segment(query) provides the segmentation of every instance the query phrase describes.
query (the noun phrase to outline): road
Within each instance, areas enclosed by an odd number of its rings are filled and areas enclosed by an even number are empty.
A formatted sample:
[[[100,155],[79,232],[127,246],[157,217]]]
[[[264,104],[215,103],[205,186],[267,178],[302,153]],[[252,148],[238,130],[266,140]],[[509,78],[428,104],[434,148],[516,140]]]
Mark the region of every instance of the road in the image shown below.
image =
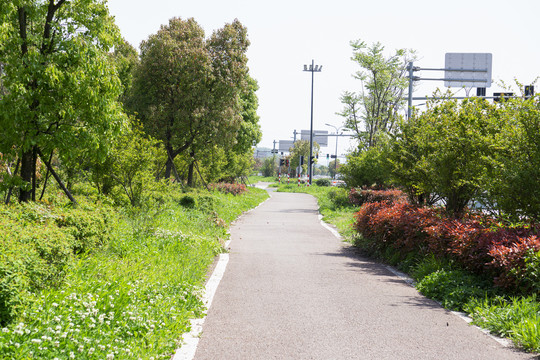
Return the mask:
[[[532,356],[503,346],[457,316],[441,308],[437,303],[422,296],[412,287],[382,265],[360,256],[353,248],[338,239],[319,222],[316,199],[307,194],[271,193],[271,199],[239,219],[231,229],[230,261],[210,307],[194,359],[471,359],[532,359]]]

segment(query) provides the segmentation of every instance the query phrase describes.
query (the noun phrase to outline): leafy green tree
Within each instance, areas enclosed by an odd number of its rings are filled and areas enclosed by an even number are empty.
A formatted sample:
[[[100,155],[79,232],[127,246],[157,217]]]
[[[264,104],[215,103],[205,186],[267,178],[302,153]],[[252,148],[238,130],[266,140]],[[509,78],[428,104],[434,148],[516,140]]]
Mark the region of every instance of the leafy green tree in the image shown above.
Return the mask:
[[[260,142],[262,136],[262,132],[259,123],[259,117],[257,113],[258,105],[258,99],[256,93],[259,87],[256,81],[248,75],[247,80],[247,86],[241,94],[240,98],[242,109],[242,120],[239,127],[235,141],[231,142],[231,148],[227,150],[227,144],[222,145],[226,150],[227,163],[223,169],[223,179],[227,178],[231,182],[238,177],[247,176],[253,167],[254,163],[253,154],[253,146]]]
[[[112,178],[117,192],[126,196],[132,206],[140,206],[146,193],[150,190],[154,181],[154,175],[156,171],[159,151],[159,142],[144,133],[141,126],[134,122],[122,135],[117,137],[113,148],[108,159],[111,165],[108,175]]]
[[[423,194],[439,194],[445,202],[447,212],[459,218],[471,200],[478,198],[489,185],[489,175],[499,166],[495,155],[504,148],[498,140],[501,126],[500,111],[496,106],[482,99],[470,98],[461,102],[449,99],[428,104],[428,109],[423,113],[402,124],[402,134],[396,137],[392,159],[394,165],[393,174],[398,182],[415,191],[414,195]]]
[[[384,187],[390,184],[389,164],[387,160],[387,155],[386,148],[381,146],[376,146],[363,151],[359,150],[348,155],[346,163],[338,167],[338,172],[341,173],[346,184],[351,187]],[[332,171],[332,165],[329,170]]]
[[[210,148],[216,144],[229,144],[234,143],[242,121],[240,96],[246,86],[248,75],[246,51],[249,44],[245,27],[237,20],[216,31],[207,40],[202,28],[192,19],[184,20],[174,17],[155,34],[141,44],[141,63],[134,75],[133,94],[129,102],[131,109],[139,113],[147,131],[156,138],[162,141],[167,153],[165,175],[167,179],[171,174],[174,158],[185,151],[189,152],[192,160],[189,169],[188,184],[192,184],[193,178],[194,162],[199,151]]]
[[[276,175],[276,171],[277,165],[276,160],[278,160],[274,157],[268,157],[264,159],[262,167],[262,172],[263,176],[267,177],[274,176]]]
[[[19,189],[19,201],[27,201],[35,197],[36,183],[36,166],[38,155],[56,150],[64,163],[68,164],[83,152],[90,152],[101,158],[106,155],[110,138],[117,133],[124,118],[117,100],[122,90],[115,67],[107,54],[120,39],[118,31],[105,3],[98,0],[47,0],[19,0],[1,3],[0,12],[0,62],[3,66],[1,77],[3,92],[0,102],[0,152],[15,154],[20,162],[19,172],[22,183]]]
[[[334,178],[335,178],[336,174],[340,172],[340,169],[342,165],[339,160],[340,159],[335,159],[329,162],[328,171],[331,177]],[[336,166],[336,161],[337,163],[337,168]],[[337,172],[336,170],[337,169]]]
[[[489,178],[490,182],[488,189],[489,202],[510,216],[512,220],[517,221],[527,218],[534,222],[540,220],[540,137],[540,100],[538,96],[530,99],[512,99],[501,104],[501,132],[497,139],[500,150],[495,154],[500,165],[494,168],[493,172]]]
[[[369,148],[376,145],[379,133],[389,133],[394,130],[399,111],[403,108],[405,91],[408,85],[408,81],[405,75],[407,63],[414,58],[414,52],[406,49],[399,49],[392,55],[387,58],[384,54],[384,46],[377,42],[370,46],[360,40],[350,42],[354,52],[352,60],[360,66],[361,70],[355,73],[354,77],[362,82],[360,92],[345,91],[341,97],[341,101],[344,105],[344,109],[339,114],[345,118],[345,126],[355,132],[361,149]]]
[[[121,97],[121,101],[125,103],[132,87],[133,81],[133,74],[139,63],[139,57],[135,48],[124,39],[116,45],[111,56],[116,66],[119,78],[123,87],[123,91]]]

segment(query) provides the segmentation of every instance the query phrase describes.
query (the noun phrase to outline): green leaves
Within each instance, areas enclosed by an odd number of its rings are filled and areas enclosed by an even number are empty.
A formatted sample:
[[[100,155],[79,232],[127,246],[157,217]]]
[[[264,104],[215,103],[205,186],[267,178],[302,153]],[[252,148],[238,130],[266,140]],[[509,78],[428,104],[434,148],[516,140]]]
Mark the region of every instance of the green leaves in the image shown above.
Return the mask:
[[[353,50],[352,60],[362,68],[354,74],[355,78],[361,81],[361,86],[358,92],[344,92],[340,100],[345,106],[340,115],[344,117],[346,127],[356,132],[361,148],[368,148],[376,145],[379,133],[391,133],[395,128],[395,124],[398,118],[398,112],[402,109],[404,102],[404,92],[408,84],[405,76],[406,64],[414,58],[414,52],[406,49],[397,49],[394,55],[386,57],[384,53],[384,46],[378,42],[369,46],[361,40],[357,40],[350,43]]]
[[[33,168],[25,162],[36,160],[31,157],[20,155],[38,148],[47,152],[56,149],[67,165],[83,152],[92,152],[101,157],[105,156],[110,137],[117,133],[124,118],[120,107],[116,101],[121,92],[121,86],[114,65],[105,54],[119,39],[119,33],[102,0],[76,0],[68,2],[47,3],[40,0],[20,2],[2,10],[0,33],[3,45],[0,52],[0,63],[4,64],[2,82],[5,91],[0,101],[0,127],[2,131],[0,138],[0,151],[18,153],[23,159],[23,168]],[[29,171],[21,175],[24,181],[29,182],[34,175]]]
[[[189,151],[195,154],[211,149],[215,145],[244,153],[251,148],[253,140],[260,139],[260,131],[257,124],[258,118],[255,112],[257,105],[255,94],[257,85],[248,75],[246,51],[249,44],[245,27],[237,20],[214,32],[210,38],[206,40],[203,29],[192,19],[173,18],[155,34],[141,44],[141,62],[135,73],[132,95],[128,102],[132,110],[139,113],[147,132],[163,142],[170,158],[167,163],[165,178],[171,175],[172,161],[177,155]],[[237,142],[239,147],[233,148]]]

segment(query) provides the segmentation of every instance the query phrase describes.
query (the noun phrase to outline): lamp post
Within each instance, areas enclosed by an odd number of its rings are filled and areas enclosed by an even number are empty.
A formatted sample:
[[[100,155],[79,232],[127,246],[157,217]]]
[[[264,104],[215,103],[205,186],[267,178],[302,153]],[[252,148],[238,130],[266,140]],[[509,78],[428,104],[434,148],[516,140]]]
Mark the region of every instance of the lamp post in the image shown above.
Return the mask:
[[[335,179],[335,177],[337,174],[337,161],[338,157],[337,156],[338,146],[339,130],[341,130],[345,128],[344,126],[337,127],[333,125],[327,123],[324,125],[331,127],[335,129],[336,133],[336,141],[335,160],[335,171],[333,179]]]
[[[313,60],[312,60],[312,64],[308,66],[309,65],[304,65],[303,71],[311,72],[312,76],[311,89],[311,110],[310,133],[310,150],[308,166],[309,182],[310,186],[312,183],[312,173],[313,151],[313,106],[314,72],[321,72],[323,66],[315,65]]]

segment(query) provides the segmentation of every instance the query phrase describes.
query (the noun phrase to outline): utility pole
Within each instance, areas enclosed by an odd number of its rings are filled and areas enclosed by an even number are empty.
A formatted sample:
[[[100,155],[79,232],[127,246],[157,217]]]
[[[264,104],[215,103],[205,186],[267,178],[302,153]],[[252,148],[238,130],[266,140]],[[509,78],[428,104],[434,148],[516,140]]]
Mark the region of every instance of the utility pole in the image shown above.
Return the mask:
[[[339,130],[344,129],[344,126],[338,127],[327,123],[324,125],[335,128],[336,134],[336,139],[335,158],[335,172],[333,178],[334,179],[336,178],[337,172],[338,150],[338,146]]]
[[[314,72],[321,72],[323,66],[315,65],[313,60],[312,60],[312,64],[308,66],[309,65],[304,65],[304,71],[311,72],[312,76],[311,87],[311,110],[310,133],[310,152],[308,166],[309,185],[313,184],[312,183],[312,176],[313,154],[313,103],[314,81]]]

